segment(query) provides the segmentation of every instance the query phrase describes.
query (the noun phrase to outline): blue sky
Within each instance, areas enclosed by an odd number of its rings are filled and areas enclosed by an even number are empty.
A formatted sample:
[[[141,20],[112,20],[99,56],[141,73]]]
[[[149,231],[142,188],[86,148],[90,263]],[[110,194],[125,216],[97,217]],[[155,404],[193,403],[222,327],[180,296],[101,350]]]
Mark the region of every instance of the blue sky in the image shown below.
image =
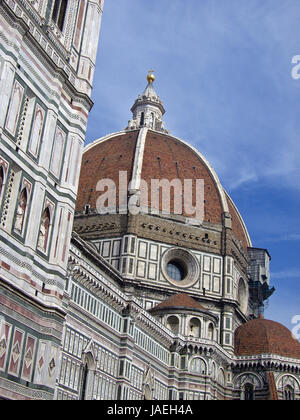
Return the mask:
[[[269,300],[264,317],[278,321],[292,329],[292,317],[300,313],[300,97],[300,81],[292,78],[292,57],[300,54],[300,4],[298,0],[151,0],[105,0],[93,93],[94,106],[89,117],[87,143],[105,135],[125,128],[131,116],[130,109],[136,98],[145,88],[147,71],[153,67],[156,75],[155,88],[163,101],[166,111],[164,119],[166,127],[171,133],[195,146],[212,164],[225,188],[233,198],[246,223],[254,246],[268,249],[271,255],[271,283],[277,291]]]

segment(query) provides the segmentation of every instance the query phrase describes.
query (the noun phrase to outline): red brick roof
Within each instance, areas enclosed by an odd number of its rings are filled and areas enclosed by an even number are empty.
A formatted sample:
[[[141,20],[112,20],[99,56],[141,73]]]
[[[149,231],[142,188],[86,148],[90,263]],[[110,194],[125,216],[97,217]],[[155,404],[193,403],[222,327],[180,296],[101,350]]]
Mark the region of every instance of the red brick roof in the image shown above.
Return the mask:
[[[207,310],[197,301],[188,295],[184,293],[179,293],[170,297],[156,306],[151,309],[150,310],[150,311],[154,311],[169,308],[180,308],[193,309],[205,311]]]
[[[249,241],[247,239],[247,234],[245,230],[245,227],[237,210],[233,202],[230,197],[226,194],[227,201],[228,203],[229,211],[232,217],[232,229],[235,236],[241,243],[244,249],[248,250],[247,249],[249,245]]]
[[[119,187],[119,171],[127,171],[129,180],[132,174],[135,152],[136,143],[138,136],[138,130],[121,136],[117,134],[108,140],[98,143],[84,151],[82,161],[76,206],[76,210],[80,211],[84,210],[86,204],[90,204],[92,210],[96,208],[96,201],[101,193],[96,191],[97,182],[102,179],[108,178],[114,182],[118,191]],[[116,194],[117,204],[118,207],[118,203],[119,194]]]
[[[247,322],[236,329],[235,334],[235,354],[241,356],[246,355],[269,354],[274,354],[286,357],[300,359],[300,344],[298,340],[294,338],[290,330],[281,324],[277,322],[260,318],[258,318]]]

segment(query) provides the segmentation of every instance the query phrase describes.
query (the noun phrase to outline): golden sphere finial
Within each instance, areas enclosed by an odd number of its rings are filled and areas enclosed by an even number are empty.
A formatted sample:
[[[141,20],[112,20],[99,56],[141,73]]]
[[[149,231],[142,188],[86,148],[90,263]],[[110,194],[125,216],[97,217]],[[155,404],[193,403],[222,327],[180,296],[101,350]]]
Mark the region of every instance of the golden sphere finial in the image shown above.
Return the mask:
[[[153,83],[155,79],[154,73],[153,75],[154,70],[149,70],[147,77],[148,84],[149,83]]]

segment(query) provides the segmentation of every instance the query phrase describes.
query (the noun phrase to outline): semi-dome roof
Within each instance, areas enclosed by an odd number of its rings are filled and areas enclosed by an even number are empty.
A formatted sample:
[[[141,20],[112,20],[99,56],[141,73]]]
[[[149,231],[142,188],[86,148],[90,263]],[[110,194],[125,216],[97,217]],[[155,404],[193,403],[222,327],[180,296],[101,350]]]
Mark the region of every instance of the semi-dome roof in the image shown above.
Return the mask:
[[[117,209],[123,205],[119,201],[121,185],[130,184],[129,193],[134,193],[139,190],[141,180],[145,181],[148,187],[148,193],[145,207],[160,211],[164,210],[161,199],[154,206],[151,198],[151,180],[166,180],[170,182],[176,179],[181,181],[183,201],[185,190],[185,180],[192,180],[192,206],[196,205],[198,199],[204,201],[204,222],[221,225],[224,221],[224,214],[230,214],[232,219],[232,229],[235,236],[240,241],[244,248],[251,247],[251,242],[245,225],[233,202],[223,188],[216,173],[205,157],[192,146],[186,142],[169,134],[164,128],[162,117],[164,112],[161,102],[157,96],[153,97],[147,94],[153,91],[153,79],[148,79],[148,86],[142,95],[138,98],[133,107],[133,120],[129,121],[127,128],[123,131],[106,136],[95,141],[86,147],[83,154],[76,207],[77,212],[83,212],[87,204],[91,210],[96,209],[97,198],[104,192],[95,191],[98,180],[108,179],[112,181],[116,187],[116,205]],[[199,198],[196,188],[197,180],[204,180],[204,197]],[[174,189],[170,189],[170,214],[174,214],[175,203]],[[183,203],[182,208],[182,217],[193,219],[194,215],[188,214]]]
[[[149,310],[149,312],[153,312],[160,311],[166,309],[188,309],[200,311],[206,311],[206,310],[200,303],[190,296],[185,293],[178,293],[174,295],[173,295],[162,302],[158,304]]]
[[[291,331],[280,323],[262,318],[258,318],[249,321],[236,329],[235,334],[235,354],[239,356],[266,354],[274,354],[286,357],[300,359],[300,342],[292,335]]]

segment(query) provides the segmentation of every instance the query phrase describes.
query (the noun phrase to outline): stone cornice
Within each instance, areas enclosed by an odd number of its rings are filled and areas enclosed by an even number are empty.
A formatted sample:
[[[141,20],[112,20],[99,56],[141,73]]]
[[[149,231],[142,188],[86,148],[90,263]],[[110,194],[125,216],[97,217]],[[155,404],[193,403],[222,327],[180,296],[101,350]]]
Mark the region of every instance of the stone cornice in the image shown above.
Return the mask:
[[[292,371],[300,373],[300,359],[294,359],[272,354],[262,354],[260,355],[236,356],[233,358],[231,366],[234,369],[238,370],[248,368],[254,369],[258,368],[262,368],[265,370],[270,370],[270,369],[279,371],[284,368],[285,371]]]

